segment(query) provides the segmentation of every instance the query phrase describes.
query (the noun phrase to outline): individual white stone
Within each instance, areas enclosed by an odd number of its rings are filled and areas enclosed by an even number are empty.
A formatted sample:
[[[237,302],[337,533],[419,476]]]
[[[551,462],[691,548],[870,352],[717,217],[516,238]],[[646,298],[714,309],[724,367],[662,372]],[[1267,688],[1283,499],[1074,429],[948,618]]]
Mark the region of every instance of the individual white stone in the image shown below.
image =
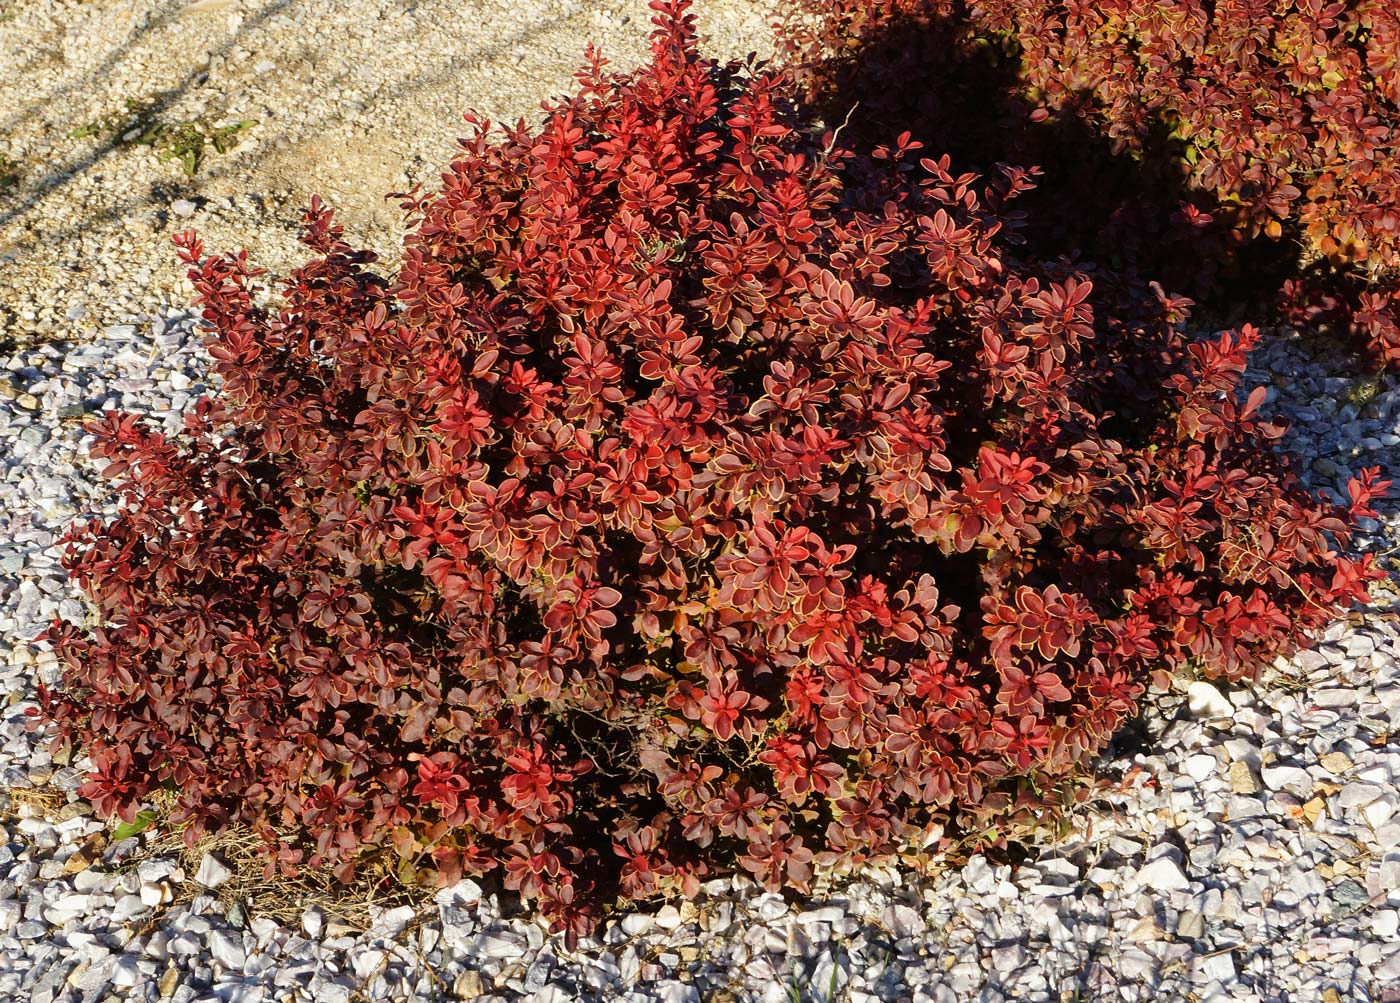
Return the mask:
[[[92,896],[76,892],[59,894],[52,904],[52,908],[65,912],[76,914],[86,911],[89,907]]]
[[[1187,691],[1188,709],[1194,717],[1207,720],[1233,717],[1236,709],[1221,693],[1215,686],[1208,682],[1198,680],[1189,684]]]
[[[979,893],[989,893],[995,888],[996,880],[984,856],[978,854],[969,858],[962,870],[962,881],[971,889]]]
[[[1388,945],[1390,953],[1383,961],[1373,967],[1374,974],[1383,984],[1394,985],[1400,982],[1400,946]]]
[[[924,931],[925,924],[920,911],[902,902],[896,902],[885,908],[881,914],[881,924],[897,938],[918,936]]]
[[[682,918],[679,910],[676,906],[668,904],[657,911],[655,918],[656,927],[669,932],[678,929],[682,924]]]
[[[1123,977],[1137,981],[1145,980],[1154,977],[1158,968],[1158,964],[1154,958],[1141,948],[1135,947],[1130,947],[1117,953],[1116,957],[1118,973]]]
[[[1285,790],[1304,798],[1311,792],[1313,781],[1305,768],[1289,765],[1271,765],[1261,768],[1261,778],[1266,788],[1276,791]]]
[[[1375,912],[1371,919],[1371,931],[1373,935],[1382,940],[1392,942],[1400,931],[1400,913],[1393,909],[1383,909]]]
[[[138,966],[138,957],[133,954],[123,954],[118,957],[113,965],[109,976],[112,984],[121,987],[128,987],[136,985],[140,978],[140,972]]]
[[[207,888],[216,888],[225,883],[233,877],[233,871],[211,852],[204,855],[201,861],[195,876],[196,882]]]
[[[121,923],[147,912],[150,908],[137,893],[118,897],[112,913],[113,922]]]
[[[1391,821],[1377,828],[1373,835],[1375,842],[1386,852],[1400,847],[1400,823]]]
[[[1025,946],[1018,941],[993,948],[991,954],[992,972],[1004,980],[1020,970],[1025,963],[1027,955]]]
[[[762,894],[758,899],[756,906],[757,913],[763,920],[771,922],[783,918],[789,914],[789,907],[782,897],[774,894]]]
[[[153,908],[173,899],[173,893],[168,884],[164,882],[148,881],[142,881],[139,888],[139,895],[141,902],[149,908]]]
[[[464,879],[439,891],[435,897],[437,903],[461,907],[476,907],[482,900],[482,888],[476,881],[469,879]]]
[[[1204,932],[1205,926],[1204,917],[1201,912],[1190,910],[1185,910],[1179,915],[1175,932],[1176,936],[1179,940],[1188,941],[1200,938]]]
[[[1350,707],[1355,705],[1358,697],[1354,689],[1333,689],[1321,690],[1314,693],[1312,699],[1317,706],[1334,708],[1343,707]]]
[[[386,910],[376,918],[373,924],[374,931],[382,935],[392,936],[402,931],[415,918],[416,910],[410,906],[401,906],[392,909]]]
[[[388,955],[383,950],[369,949],[358,951],[352,955],[352,966],[357,978],[367,981],[379,974],[386,963]]]
[[[301,918],[302,927],[308,937],[314,940],[319,938],[324,928],[325,916],[319,908],[313,907],[304,911]]]
[[[1190,888],[1190,883],[1177,861],[1168,856],[1162,856],[1152,861],[1139,869],[1136,876],[1139,885],[1146,889],[1164,892]]]
[[[263,986],[244,983],[235,983],[216,987],[215,992],[221,1003],[264,1003],[267,997],[267,990]]]
[[[1201,962],[1201,969],[1207,977],[1225,983],[1233,982],[1237,977],[1237,970],[1232,952],[1223,951],[1206,955]]]
[[[1217,772],[1217,763],[1215,757],[1209,754],[1197,754],[1187,758],[1183,765],[1185,773],[1198,783],[1202,783]]]
[[[1381,797],[1383,791],[1378,785],[1357,782],[1344,785],[1337,795],[1338,805],[1343,808],[1354,808],[1369,804]]]
[[[476,952],[484,957],[498,959],[522,957],[527,951],[528,940],[525,934],[509,929],[494,929],[477,934],[474,946]]]
[[[694,985],[671,979],[658,982],[652,989],[655,998],[662,1003],[700,1003],[702,997]]]
[[[200,937],[193,932],[182,932],[169,940],[167,947],[168,952],[172,955],[190,957],[205,953],[205,946]]]
[[[1393,783],[1395,774],[1391,768],[1384,764],[1378,764],[1355,771],[1355,780],[1386,786]],[[1396,766],[1400,768],[1400,757],[1396,757]]]
[[[155,883],[162,881],[171,875],[178,867],[176,862],[168,858],[158,858],[141,862],[138,866],[137,871],[138,875],[143,882]]]
[[[211,930],[208,940],[210,955],[226,969],[236,971],[241,970],[246,962],[246,954],[241,935],[222,929]]]
[[[1365,805],[1360,809],[1360,813],[1368,826],[1374,829],[1379,829],[1389,821],[1395,814],[1395,807],[1391,800],[1387,798],[1373,801]]]
[[[356,990],[350,985],[333,981],[324,981],[316,984],[313,998],[319,1003],[350,1003]]]

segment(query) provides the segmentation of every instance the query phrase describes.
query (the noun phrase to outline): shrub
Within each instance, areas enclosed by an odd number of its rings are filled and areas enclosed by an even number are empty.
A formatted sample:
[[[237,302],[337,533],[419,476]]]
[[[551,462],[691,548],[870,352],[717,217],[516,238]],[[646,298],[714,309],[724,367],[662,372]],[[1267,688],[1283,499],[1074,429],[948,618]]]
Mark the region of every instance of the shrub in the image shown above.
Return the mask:
[[[1104,263],[1122,256],[1170,286],[1197,297],[1216,290],[1239,302],[1242,282],[1263,282],[1266,293],[1282,292],[1285,318],[1326,316],[1360,330],[1380,359],[1400,360],[1400,8],[1383,0],[1256,2],[1252,0],[1123,0],[1094,4],[1015,0],[781,0],[780,51],[802,76],[808,97],[827,104],[861,102],[860,118],[892,120],[943,150],[953,143],[975,163],[1004,159],[1041,165],[1055,179],[1035,208],[1061,241]],[[1297,270],[1299,245],[1309,272],[1280,290],[1284,275]]]
[[[95,423],[96,451],[125,490],[120,516],[75,527],[66,565],[97,607],[94,630],[56,621],[47,633],[66,667],[61,687],[41,698],[59,742],[84,745],[93,763],[83,792],[101,811],[129,817],[153,787],[172,785],[188,838],[241,821],[264,835],[271,869],[330,866],[345,880],[367,853],[398,852],[405,878],[493,873],[573,934],[591,927],[603,902],[696,890],[704,876],[739,867],[769,887],[806,888],[815,867],[843,867],[917,848],[941,827],[978,836],[996,821],[1034,819],[1135,709],[1146,685],[1187,664],[1210,676],[1241,677],[1365,594],[1373,564],[1334,552],[1383,486],[1369,471],[1344,512],[1302,494],[1256,413],[1263,391],[1235,400],[1252,329],[1189,346],[1175,331],[1182,304],[1166,296],[1140,305],[1141,320],[1095,313],[1093,283],[1063,265],[1018,259],[1011,208],[1030,180],[1011,167],[984,185],[904,138],[864,159],[839,153],[792,114],[775,76],[698,56],[686,0],[657,0],[651,61],[633,75],[609,75],[594,54],[574,97],[551,106],[538,132],[519,125],[499,136],[477,118],[437,193],[404,196],[411,225],[396,282],[378,277],[314,199],[303,239],[318,256],[283,283],[281,309],[262,308],[247,255],[207,257],[193,233],[178,237],[208,323],[220,395],[199,400],[177,440],[113,412]],[[1166,381],[1123,389],[1146,347]]]

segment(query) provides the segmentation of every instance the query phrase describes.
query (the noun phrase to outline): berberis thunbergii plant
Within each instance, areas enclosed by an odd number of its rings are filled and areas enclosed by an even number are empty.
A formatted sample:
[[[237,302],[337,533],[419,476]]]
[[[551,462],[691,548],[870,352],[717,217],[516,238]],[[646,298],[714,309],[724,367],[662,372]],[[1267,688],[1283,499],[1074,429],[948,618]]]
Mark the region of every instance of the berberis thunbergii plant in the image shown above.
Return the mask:
[[[265,836],[271,868],[330,867],[347,880],[364,854],[393,852],[445,880],[494,872],[572,934],[590,928],[607,901],[694,892],[704,876],[741,868],[769,887],[806,888],[814,870],[898,855],[941,825],[954,835],[1055,807],[1056,792],[1179,665],[1230,679],[1250,673],[1365,593],[1375,568],[1336,552],[1385,483],[1366,473],[1345,512],[1302,493],[1257,411],[1263,390],[1236,398],[1252,329],[1193,344],[1177,332],[1185,304],[1164,294],[1112,316],[1096,307],[1093,283],[1064,264],[1018,258],[1012,207],[1031,179],[1018,168],[978,179],[901,137],[863,159],[840,153],[790,110],[780,76],[699,56],[687,0],[656,0],[651,60],[634,74],[611,75],[593,53],[575,95],[550,107],[540,128],[496,130],[476,118],[438,192],[405,196],[410,228],[396,282],[378,276],[314,199],[303,238],[317,257],[281,284],[281,308],[260,308],[247,255],[208,256],[192,232],[177,238],[212,332],[209,349],[221,388],[192,407],[183,434],[171,439],[120,413],[95,420],[96,451],[123,488],[122,513],[75,528],[66,564],[97,609],[95,629],[56,621],[46,635],[67,667],[61,686],[42,695],[43,716],[93,760],[83,792],[101,812],[130,818],[153,787],[173,784],[188,838],[240,822]],[[1148,359],[1162,377],[1124,389]]]

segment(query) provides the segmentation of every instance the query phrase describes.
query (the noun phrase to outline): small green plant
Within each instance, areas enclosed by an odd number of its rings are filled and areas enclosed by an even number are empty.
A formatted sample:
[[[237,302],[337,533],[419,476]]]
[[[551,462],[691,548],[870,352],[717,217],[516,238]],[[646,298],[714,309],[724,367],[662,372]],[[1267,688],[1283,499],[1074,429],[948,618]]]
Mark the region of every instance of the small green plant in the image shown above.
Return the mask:
[[[242,120],[229,125],[214,128],[209,134],[209,140],[219,154],[226,153],[234,149],[239,141],[236,137],[242,132],[258,124],[256,120]]]
[[[813,991],[813,981],[809,978],[805,979],[798,973],[789,974],[786,985],[786,995],[787,1003],[808,1003],[809,999],[813,1003],[837,1003],[837,994],[841,986],[839,979],[841,969],[834,964],[823,995]]]
[[[144,810],[138,812],[132,822],[122,822],[118,824],[114,832],[114,840],[122,840],[141,833],[150,828],[157,820],[157,815],[154,811]]]
[[[123,101],[124,110],[114,112],[101,116],[73,129],[67,134],[68,138],[75,139],[106,135],[123,136],[136,128],[144,128],[143,124],[155,113],[149,102],[128,98]]]
[[[1359,408],[1368,404],[1377,397],[1384,388],[1384,381],[1378,374],[1371,374],[1361,378],[1357,383],[1343,392],[1341,396],[1342,402],[1352,404]]]
[[[668,252],[666,259],[668,263],[680,263],[686,260],[686,249],[687,241],[682,238],[672,240],[654,239],[643,242],[642,249],[649,256],[654,257],[664,250]]]
[[[206,147],[211,146],[219,153],[227,153],[237,145],[239,134],[257,124],[255,120],[243,120],[233,124],[212,128],[198,122],[183,122],[174,124],[154,123],[132,142],[153,147],[162,161],[176,159],[180,161],[187,177],[195,176],[206,154]]]
[[[156,116],[156,109],[148,102],[126,98],[124,111],[100,117],[70,131],[67,137],[77,139],[93,136],[110,136],[120,145],[142,145],[152,147],[163,162],[174,159],[180,162],[187,177],[194,177],[204,160],[209,145],[219,154],[230,152],[238,144],[240,134],[258,124],[256,120],[242,120],[222,126],[212,126],[200,121],[162,122]]]

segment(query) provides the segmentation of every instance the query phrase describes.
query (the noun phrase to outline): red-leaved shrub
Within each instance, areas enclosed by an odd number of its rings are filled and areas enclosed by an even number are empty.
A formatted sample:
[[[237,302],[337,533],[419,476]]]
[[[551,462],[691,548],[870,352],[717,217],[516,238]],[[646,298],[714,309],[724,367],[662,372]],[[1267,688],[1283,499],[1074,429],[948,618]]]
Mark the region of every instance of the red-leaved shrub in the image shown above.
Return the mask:
[[[1241,281],[1277,275],[1278,267],[1311,262],[1314,268],[1282,289],[1286,318],[1348,322],[1369,340],[1378,358],[1400,362],[1400,7],[1390,0],[1283,0],[1111,0],[1093,4],[1052,0],[779,0],[779,51],[817,103],[859,104],[857,122],[893,121],[939,147],[1044,167],[1049,176],[1036,209],[1070,227],[1067,243],[1100,262],[1124,255],[1171,287],[1197,297],[1213,288],[1239,302]],[[1251,260],[1241,270],[1238,256],[1252,242]]]
[[[220,393],[199,402],[173,441],[118,413],[96,422],[97,450],[126,493],[120,517],[75,528],[67,566],[98,609],[95,631],[56,621],[47,633],[67,668],[61,688],[43,695],[43,714],[94,763],[83,792],[102,811],[128,817],[153,788],[171,784],[189,838],[240,821],[266,838],[271,867],[330,866],[347,879],[364,853],[397,851],[405,876],[495,873],[572,934],[591,927],[601,902],[694,891],[704,876],[740,867],[768,886],[806,888],[814,870],[895,855],[931,836],[1033,817],[1135,711],[1146,684],[1187,665],[1209,676],[1242,677],[1365,594],[1374,567],[1335,553],[1384,484],[1368,472],[1344,512],[1302,494],[1256,412],[1263,390],[1236,401],[1251,329],[1197,345],[1176,335],[1182,304],[1163,295],[1131,317],[1096,314],[1092,283],[1066,266],[1017,258],[1011,208],[1030,181],[1014,168],[984,183],[903,139],[862,159],[839,153],[792,115],[774,76],[698,56],[686,0],[657,0],[651,61],[633,75],[607,75],[594,55],[575,96],[549,108],[543,126],[495,133],[478,120],[437,193],[405,197],[411,225],[396,283],[377,277],[316,200],[306,215],[306,242],[318,256],[286,280],[277,312],[259,306],[247,256],[207,257],[193,233],[178,239],[208,322]],[[1146,352],[1166,378],[1126,387]]]

